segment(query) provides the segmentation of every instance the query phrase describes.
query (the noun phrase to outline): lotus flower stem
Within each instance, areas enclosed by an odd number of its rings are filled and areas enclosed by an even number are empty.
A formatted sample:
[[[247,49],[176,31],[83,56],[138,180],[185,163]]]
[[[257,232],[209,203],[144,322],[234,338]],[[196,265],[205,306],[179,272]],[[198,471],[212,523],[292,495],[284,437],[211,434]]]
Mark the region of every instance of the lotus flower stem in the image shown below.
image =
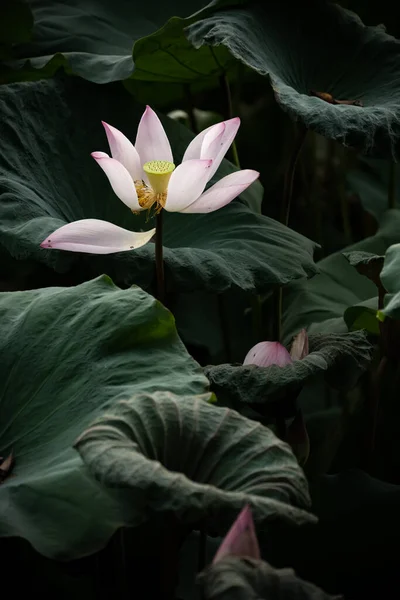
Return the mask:
[[[163,248],[163,210],[160,210],[156,217],[155,249],[156,280],[157,280],[156,295],[157,299],[164,304],[165,298],[165,280],[164,271]]]
[[[225,95],[227,106],[227,114],[229,120],[233,117],[233,107],[231,91],[229,81],[225,72],[220,76],[220,84],[223,91]],[[236,166],[240,169],[240,164],[238,152],[237,147],[235,140],[233,140],[231,148],[232,149],[233,161]]]
[[[207,544],[206,523],[202,522],[199,530],[198,553],[198,572],[200,573],[205,568],[206,564],[206,552]]]
[[[189,84],[184,84],[184,90],[186,98],[186,102],[187,110],[188,115],[191,129],[192,129],[193,133],[198,134],[199,132],[197,123],[194,112],[194,101],[190,86]]]
[[[283,196],[282,201],[282,215],[281,222],[288,226],[291,205],[294,177],[297,161],[304,143],[308,129],[303,125],[299,125],[293,149],[285,172]]]
[[[396,172],[396,164],[392,160],[390,163],[389,171],[388,194],[388,209],[394,209],[396,205],[396,179],[397,181]]]

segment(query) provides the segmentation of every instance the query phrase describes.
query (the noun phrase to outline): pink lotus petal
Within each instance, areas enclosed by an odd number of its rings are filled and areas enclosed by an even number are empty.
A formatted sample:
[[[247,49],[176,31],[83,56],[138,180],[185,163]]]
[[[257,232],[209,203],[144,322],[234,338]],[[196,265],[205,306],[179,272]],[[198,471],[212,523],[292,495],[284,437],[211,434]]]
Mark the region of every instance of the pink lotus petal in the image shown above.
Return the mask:
[[[267,367],[272,365],[276,365],[282,367],[292,363],[292,359],[285,347],[278,342],[273,342],[268,341],[264,342],[260,342],[250,349],[244,360],[243,365],[256,365],[262,367]]]
[[[261,556],[252,516],[250,506],[246,505],[242,510],[222,542],[213,560],[213,564],[221,560],[226,556],[231,556],[246,557],[260,560]]]
[[[220,142],[220,147],[215,157],[209,157],[213,159],[213,163],[211,171],[210,169],[209,180],[210,180],[217,170],[225,155],[232,143],[236,135],[240,125],[240,119],[241,118],[237,117],[224,122],[225,128],[222,138]]]
[[[221,131],[221,125],[225,127],[224,122],[220,122],[205,129],[198,134],[193,139],[189,144],[183,156],[182,163],[188,160],[199,159],[201,158],[201,151],[204,139],[206,135],[210,132],[215,130],[218,136]]]
[[[126,136],[116,128],[102,121],[107,137],[111,152],[112,157],[122,164],[128,171],[134,181],[140,179],[142,171],[140,161],[139,155],[136,149]]]
[[[134,183],[131,176],[125,167],[118,161],[101,152],[93,152],[92,156],[103,170],[108,178],[113,190],[120,200],[129,207],[132,211],[141,211],[142,209],[139,204]]]
[[[259,173],[252,170],[241,170],[224,177],[205,192],[196,200],[182,211],[185,213],[206,213],[215,211],[230,203],[233,199],[239,195],[259,177]]]
[[[67,224],[59,228],[46,238],[40,245],[43,248],[57,249],[78,252],[98,254],[107,254],[131,250],[139,248],[149,242],[155,232],[155,228],[146,232],[134,232],[124,229],[106,221],[94,219],[84,219]]]
[[[290,354],[293,360],[300,360],[309,354],[309,344],[308,335],[306,329],[302,329],[295,337],[292,343]]]
[[[224,135],[225,129],[225,123],[223,122],[216,125],[209,130],[204,137],[200,150],[200,159],[215,159],[219,152],[221,148],[222,140]]]
[[[159,160],[163,160],[173,163],[173,157],[169,141],[160,120],[154,111],[148,106],[147,106],[139,124],[137,134],[135,145],[136,149],[139,154],[142,167],[147,162]]]
[[[197,198],[199,197],[204,189],[208,179],[208,172],[212,165],[212,160],[189,160],[179,165],[172,174],[169,183],[165,209],[170,212],[180,212]]]

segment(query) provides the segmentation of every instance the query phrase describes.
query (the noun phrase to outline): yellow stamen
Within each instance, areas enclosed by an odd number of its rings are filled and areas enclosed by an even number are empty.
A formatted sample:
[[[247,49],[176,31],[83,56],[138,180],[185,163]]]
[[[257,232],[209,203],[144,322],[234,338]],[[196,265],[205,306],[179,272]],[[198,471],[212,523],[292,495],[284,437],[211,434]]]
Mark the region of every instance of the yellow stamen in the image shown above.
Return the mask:
[[[166,161],[152,161],[144,164],[143,169],[147,175],[152,189],[157,197],[160,198],[167,194],[168,185],[171,175],[175,168],[173,163]]]

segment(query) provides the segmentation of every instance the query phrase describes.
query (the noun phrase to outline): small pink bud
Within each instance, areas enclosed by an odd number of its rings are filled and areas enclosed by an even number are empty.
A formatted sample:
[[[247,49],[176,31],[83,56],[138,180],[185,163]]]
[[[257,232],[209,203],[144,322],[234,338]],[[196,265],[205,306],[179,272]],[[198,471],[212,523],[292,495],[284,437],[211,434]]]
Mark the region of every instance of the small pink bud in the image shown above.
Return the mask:
[[[246,505],[242,510],[225,537],[213,559],[213,563],[218,562],[226,556],[238,556],[252,558],[258,560],[261,558],[260,552],[251,511],[250,506]]]
[[[309,344],[308,335],[305,329],[302,329],[295,337],[293,340],[290,352],[291,358],[292,356],[293,361],[300,360],[309,354]]]
[[[244,360],[243,365],[256,365],[262,367],[267,367],[272,365],[276,365],[282,367],[293,362],[289,353],[283,345],[278,342],[272,342],[268,341],[266,342],[261,342],[257,344],[249,351]]]

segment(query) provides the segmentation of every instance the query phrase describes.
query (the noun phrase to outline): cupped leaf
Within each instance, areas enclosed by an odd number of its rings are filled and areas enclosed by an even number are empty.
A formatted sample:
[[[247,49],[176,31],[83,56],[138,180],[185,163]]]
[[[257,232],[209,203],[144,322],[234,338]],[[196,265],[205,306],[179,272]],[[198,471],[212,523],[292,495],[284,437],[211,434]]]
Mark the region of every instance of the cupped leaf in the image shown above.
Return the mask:
[[[288,568],[282,569],[276,569],[264,561],[252,559],[243,559],[236,557],[228,557],[210,566],[198,576],[198,581],[202,588],[204,600],[321,600],[339,600],[343,597],[329,595],[312,583],[303,580],[297,577],[293,569]]]
[[[299,388],[323,372],[333,386],[339,389],[348,389],[354,386],[360,374],[367,366],[371,358],[372,349],[363,332],[358,331],[353,333],[341,334],[316,334],[309,336],[309,345],[310,353],[304,358],[282,367],[275,365],[266,367],[235,365],[228,364],[207,366],[204,371],[210,381],[211,389],[216,393],[217,397],[238,409],[243,408],[243,404],[259,404],[266,405],[275,401],[292,390]],[[268,413],[268,405],[264,408]]]
[[[306,512],[309,503],[307,482],[289,447],[278,439],[269,429],[228,409],[208,404],[200,398],[178,396],[164,392],[152,394],[139,394],[129,400],[120,401],[91,424],[76,442],[76,447],[92,473],[107,487],[128,489],[131,494],[131,504],[138,524],[151,518],[157,512],[174,513],[180,521],[196,527],[203,521],[210,535],[225,534],[241,508],[247,503],[251,506],[256,524],[279,518],[298,524],[313,520],[313,516]]]
[[[369,154],[379,156],[397,156],[400,142],[400,86],[399,82],[400,42],[386,33],[382,27],[366,27],[357,15],[333,3],[317,0],[312,0],[305,5],[287,0],[280,3],[258,1],[237,9],[220,11],[188,28],[188,37],[197,48],[205,44],[214,46],[225,45],[233,55],[261,74],[269,75],[279,104],[294,118],[301,120],[305,126],[327,137],[358,148]],[[345,100],[350,104],[335,104]],[[325,100],[317,95],[326,94]]]
[[[347,327],[343,319],[344,312],[350,307],[355,306],[378,295],[378,290],[375,284],[366,277],[357,273],[355,268],[345,259],[351,254],[353,263],[361,264],[367,253],[377,256],[384,255],[387,247],[400,240],[400,211],[392,210],[386,212],[380,223],[380,227],[376,235],[363,240],[318,262],[319,273],[309,281],[300,282],[291,284],[284,296],[285,307],[284,318],[284,337],[287,342],[301,329],[305,327],[312,332],[321,332],[325,331],[342,332],[346,331]]]
[[[149,289],[154,279],[154,245],[150,244],[136,251],[103,256],[44,250],[38,245],[53,231],[68,222],[84,218],[97,218],[110,221],[129,230],[148,229],[154,227],[154,218],[146,222],[146,214],[135,215],[115,196],[104,175],[90,155],[93,150],[109,150],[101,121],[111,123],[133,140],[143,110],[120,85],[99,87],[74,77],[62,81],[48,81],[2,86],[0,93],[0,107],[5,116],[0,145],[0,226],[1,244],[13,258],[24,259],[49,266],[59,273],[68,273],[74,282],[107,273],[120,285],[138,284]],[[257,214],[246,205],[247,191],[240,198],[223,209],[209,214],[193,214],[165,213],[164,252],[167,289],[177,291],[191,291],[202,289],[221,292],[235,286],[249,291],[269,288],[316,272],[312,257],[314,243],[273,220]],[[172,145],[175,160],[177,164],[192,137],[188,130],[175,122],[164,118],[163,122]],[[234,167],[225,161],[215,179],[233,171]],[[262,192],[261,184],[255,183],[253,191]]]
[[[115,401],[132,397],[138,392],[152,392],[162,389],[184,394],[207,394],[207,381],[198,365],[187,353],[176,332],[173,316],[158,302],[139,288],[120,290],[105,276],[81,285],[70,288],[52,288],[0,294],[0,317],[2,325],[0,379],[0,455],[7,457],[12,450],[15,460],[14,471],[0,484],[0,537],[18,536],[27,539],[34,548],[46,556],[69,559],[94,552],[103,546],[119,527],[130,523],[132,515],[130,505],[121,503],[121,498],[98,485],[89,475],[72,444],[85,426],[102,411],[109,410]]]
[[[400,319],[400,243],[398,243],[393,245],[388,249],[386,254],[383,268],[381,274],[381,280],[383,285],[388,292],[385,296],[385,305],[383,310],[383,314],[395,319]]]

